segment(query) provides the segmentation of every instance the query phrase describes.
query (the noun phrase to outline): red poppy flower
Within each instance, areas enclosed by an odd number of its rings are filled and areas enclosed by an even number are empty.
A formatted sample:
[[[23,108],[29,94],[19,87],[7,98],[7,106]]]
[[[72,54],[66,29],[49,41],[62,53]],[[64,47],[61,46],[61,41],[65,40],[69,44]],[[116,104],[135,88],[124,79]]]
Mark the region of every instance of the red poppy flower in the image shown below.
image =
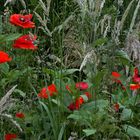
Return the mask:
[[[76,99],[75,104],[76,109],[79,109],[80,107],[84,102],[83,96],[82,98],[80,95],[80,97]]]
[[[33,35],[35,36],[28,35],[24,35],[20,37],[14,41],[13,47],[15,48],[24,49],[28,49],[33,50],[37,49],[37,46],[34,45],[35,39],[36,41],[37,36]]]
[[[115,78],[120,78],[120,76],[122,75],[117,72],[112,72],[112,76]]]
[[[140,79],[139,72],[138,68],[135,68],[134,71],[134,76],[132,78],[133,82],[140,83]]]
[[[114,105],[114,109],[117,113],[118,112],[120,107],[118,103],[117,103],[115,104]]]
[[[32,14],[26,15],[16,14],[14,14],[10,16],[10,23],[14,25],[19,26],[23,28],[34,28],[35,27],[35,23],[33,22],[31,22],[32,16]]]
[[[85,102],[84,101],[83,97],[79,96],[81,97],[77,98],[75,102],[70,104],[68,107],[69,111],[70,109],[71,111],[80,109],[81,105]]]
[[[130,84],[130,90],[136,90],[140,88],[140,85],[138,84]]]
[[[52,84],[47,87],[47,91],[49,92],[50,96],[52,96],[57,93],[57,90],[55,84]]]
[[[47,99],[49,94],[49,96],[52,96],[54,95],[57,94],[57,90],[55,85],[53,84],[49,85],[46,89],[45,87],[41,89],[43,90],[40,91],[40,93],[38,93],[38,96],[42,98],[46,98]]]
[[[17,114],[16,112],[16,117],[19,118],[24,118],[25,116],[22,112],[18,112]]]
[[[8,54],[2,51],[0,51],[0,64],[3,63],[7,62],[12,60],[12,58],[10,58]]]
[[[70,109],[71,111],[76,110],[76,108],[75,103],[71,103],[68,107],[69,111]]]
[[[41,98],[46,98],[47,99],[48,98],[47,89],[48,88],[43,87],[45,88],[41,88],[43,89],[39,92],[41,93],[38,93],[38,96]]]
[[[77,89],[84,90],[86,90],[88,87],[88,83],[84,82],[77,82],[79,83],[75,83],[77,84],[75,85]]]
[[[11,133],[5,135],[5,140],[12,140],[18,137],[17,136],[16,134],[9,134]]]

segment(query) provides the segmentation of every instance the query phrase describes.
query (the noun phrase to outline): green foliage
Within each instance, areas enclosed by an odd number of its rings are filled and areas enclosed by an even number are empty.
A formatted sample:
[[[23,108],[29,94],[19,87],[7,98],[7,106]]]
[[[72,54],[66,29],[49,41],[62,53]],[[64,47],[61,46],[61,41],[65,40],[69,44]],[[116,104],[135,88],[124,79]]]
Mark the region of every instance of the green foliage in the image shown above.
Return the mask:
[[[4,2],[0,2],[1,6],[0,11],[0,50],[5,51],[12,58],[11,62],[0,64],[0,114],[1,119],[0,130],[0,139],[3,139],[4,135],[8,133],[16,133],[19,139],[32,140],[36,139],[41,140],[54,140],[83,139],[85,138],[90,140],[97,139],[140,139],[140,131],[139,90],[135,91],[130,91],[129,87],[131,83],[134,83],[133,78],[134,73],[133,71],[134,67],[139,67],[139,60],[132,59],[133,54],[137,59],[138,57],[135,52],[140,44],[138,34],[140,30],[139,25],[139,1],[131,0],[124,1],[100,0],[20,0],[8,1],[5,7]],[[21,35],[28,34],[37,34],[38,38],[36,42],[39,49],[37,51],[16,49],[12,47],[14,40],[21,36]],[[9,24],[9,16],[15,13],[28,14],[33,14],[33,20],[37,28],[31,29],[24,29]],[[53,96],[47,90],[48,98],[40,98],[38,94],[44,86],[46,88],[53,83],[56,85],[57,93]],[[89,86],[86,90],[76,89],[75,83],[81,81],[87,82]],[[10,97],[6,97],[8,89],[15,85],[18,85]],[[111,75],[112,71],[120,72],[121,77],[116,79]],[[23,112],[26,118],[18,118],[14,116],[18,112]],[[83,99],[79,107],[75,106],[79,103],[75,102],[79,97]],[[5,97],[6,103],[2,107],[2,97]],[[71,104],[78,108],[72,109],[67,108]],[[132,49],[132,54],[129,54],[128,47]],[[128,36],[134,36],[132,40],[129,40]],[[91,98],[86,95],[87,92],[91,94]],[[119,107],[116,107],[116,102]],[[4,107],[4,111],[1,111]]]

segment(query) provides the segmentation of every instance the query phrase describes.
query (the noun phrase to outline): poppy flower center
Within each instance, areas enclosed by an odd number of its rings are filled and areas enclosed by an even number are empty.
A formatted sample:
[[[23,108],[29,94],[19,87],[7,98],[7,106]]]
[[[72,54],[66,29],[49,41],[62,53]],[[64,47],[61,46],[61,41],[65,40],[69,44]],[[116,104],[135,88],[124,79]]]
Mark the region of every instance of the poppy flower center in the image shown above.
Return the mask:
[[[19,17],[20,21],[25,22],[25,20],[22,16],[20,19]]]

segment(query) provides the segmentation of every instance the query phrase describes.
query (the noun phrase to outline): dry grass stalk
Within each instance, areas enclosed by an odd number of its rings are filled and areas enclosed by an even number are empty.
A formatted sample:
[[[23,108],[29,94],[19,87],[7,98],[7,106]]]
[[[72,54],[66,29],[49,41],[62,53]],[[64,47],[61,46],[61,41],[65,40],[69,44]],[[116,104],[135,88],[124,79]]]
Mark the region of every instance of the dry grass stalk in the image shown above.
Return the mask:
[[[8,104],[7,104],[9,100],[11,95],[17,86],[16,84],[13,88],[8,91],[4,97],[2,97],[2,99],[0,101],[0,115],[2,112],[3,111],[10,105]]]
[[[12,115],[7,114],[3,113],[4,114],[0,114],[0,116],[4,117],[2,118],[7,118],[8,119],[18,128],[20,132],[24,132],[23,131],[20,125],[14,120],[13,119]]]
[[[82,70],[84,66],[86,66],[87,63],[95,63],[93,64],[98,65],[97,55],[96,54],[94,50],[93,50],[89,52],[85,55],[85,56],[82,63],[81,64],[79,71],[81,71]]]

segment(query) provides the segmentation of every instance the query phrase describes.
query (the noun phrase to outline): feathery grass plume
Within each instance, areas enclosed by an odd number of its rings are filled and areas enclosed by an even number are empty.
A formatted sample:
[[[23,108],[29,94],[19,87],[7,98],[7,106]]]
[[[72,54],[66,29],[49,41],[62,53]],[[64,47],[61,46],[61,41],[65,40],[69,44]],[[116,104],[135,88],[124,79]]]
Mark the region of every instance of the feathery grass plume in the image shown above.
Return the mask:
[[[130,26],[129,30],[128,35],[131,33],[132,33],[135,22],[137,15],[139,15],[138,10],[139,12],[140,4],[140,0],[138,2],[135,10],[133,16]]]
[[[2,110],[7,108],[3,107],[6,105],[7,107],[8,105],[5,104],[7,103],[10,98],[11,95],[17,86],[16,84],[13,88],[8,91],[4,97],[2,97],[2,99],[0,101],[0,113],[3,113],[1,112],[5,110]]]
[[[41,0],[39,0],[39,3],[43,10],[45,15],[48,17],[49,17],[50,10],[51,0],[47,0],[47,7],[46,4]]]
[[[85,55],[85,56],[82,63],[81,64],[79,71],[81,71],[82,70],[84,66],[86,66],[87,63],[93,63],[97,66],[99,62],[97,59],[97,56],[94,50],[93,50],[89,52]]]
[[[136,65],[138,65],[140,62],[140,54],[139,56],[140,52],[140,40],[139,42],[138,37],[135,36],[137,35],[133,35],[131,34],[127,37],[126,42],[126,46],[125,50],[128,54],[128,55],[135,64]]]
[[[4,118],[6,118],[10,120],[13,124],[15,126],[19,129],[20,132],[24,132],[23,131],[20,125],[18,125],[20,124],[16,122],[18,121],[13,120],[13,119],[12,115],[7,114],[3,113],[1,114],[0,115],[1,116]]]
[[[116,19],[115,21],[114,28],[112,32],[112,38],[115,42],[117,46],[118,45],[120,44],[119,35],[120,37],[120,26],[121,22]]]
[[[101,33],[103,36],[104,37],[108,36],[107,35],[107,32],[110,31],[111,25],[111,16],[109,15],[104,15],[103,19],[101,19],[101,24],[100,22],[101,29]]]
[[[13,3],[11,4],[15,3],[16,0],[6,0],[5,5],[4,3],[4,7],[7,6],[8,3]]]

